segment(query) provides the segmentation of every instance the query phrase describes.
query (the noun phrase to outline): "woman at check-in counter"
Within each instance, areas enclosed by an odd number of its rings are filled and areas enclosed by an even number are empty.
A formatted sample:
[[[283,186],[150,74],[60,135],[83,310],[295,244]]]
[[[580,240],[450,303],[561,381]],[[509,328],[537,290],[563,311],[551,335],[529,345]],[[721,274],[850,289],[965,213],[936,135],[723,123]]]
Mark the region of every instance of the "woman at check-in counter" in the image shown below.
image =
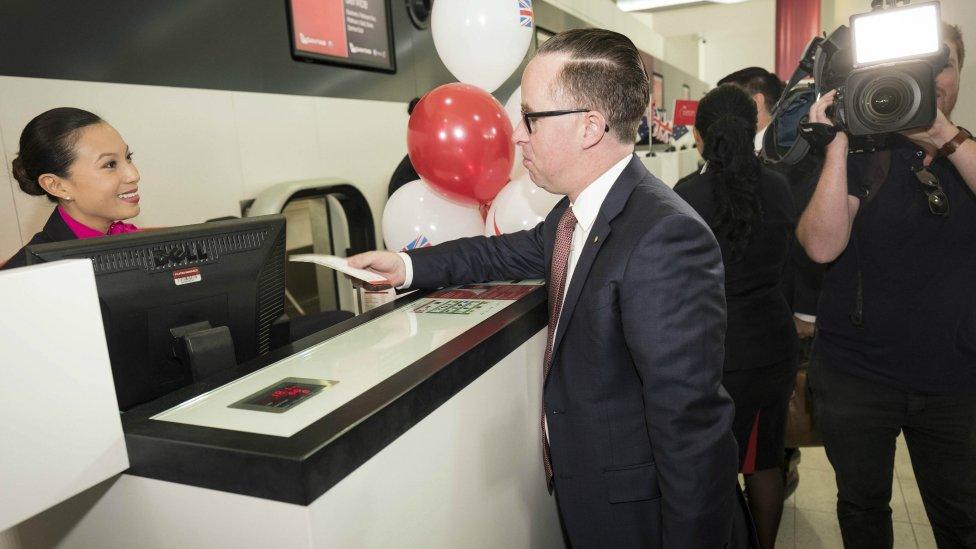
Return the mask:
[[[37,196],[46,196],[57,205],[42,230],[31,239],[29,245],[118,234],[137,231],[137,226],[122,222],[140,213],[138,189],[139,173],[132,161],[132,153],[118,132],[98,116],[85,110],[64,107],[49,110],[30,120],[20,136],[18,157],[12,163],[13,174],[23,192]],[[26,264],[26,250],[21,249],[3,265],[0,269],[18,267]]]

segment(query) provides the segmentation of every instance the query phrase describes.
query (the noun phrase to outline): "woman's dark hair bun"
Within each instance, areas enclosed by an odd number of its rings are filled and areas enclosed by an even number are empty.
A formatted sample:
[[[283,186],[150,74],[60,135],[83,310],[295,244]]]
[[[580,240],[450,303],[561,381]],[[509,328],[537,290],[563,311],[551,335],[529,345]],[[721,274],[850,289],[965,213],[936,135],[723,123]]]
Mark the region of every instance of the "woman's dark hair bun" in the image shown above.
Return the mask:
[[[56,202],[58,198],[49,194],[40,186],[38,179],[41,175],[49,173],[67,178],[69,167],[75,159],[74,146],[78,136],[78,130],[102,122],[101,118],[90,112],[78,108],[63,107],[49,110],[37,116],[26,125],[20,137],[18,155],[12,162],[12,172],[22,191],[30,195],[39,196],[47,195],[50,200]]]
[[[21,158],[17,157],[12,161],[12,172],[14,177],[17,181],[22,191],[30,195],[37,196],[45,195],[46,193],[36,179],[31,179],[27,174]]]

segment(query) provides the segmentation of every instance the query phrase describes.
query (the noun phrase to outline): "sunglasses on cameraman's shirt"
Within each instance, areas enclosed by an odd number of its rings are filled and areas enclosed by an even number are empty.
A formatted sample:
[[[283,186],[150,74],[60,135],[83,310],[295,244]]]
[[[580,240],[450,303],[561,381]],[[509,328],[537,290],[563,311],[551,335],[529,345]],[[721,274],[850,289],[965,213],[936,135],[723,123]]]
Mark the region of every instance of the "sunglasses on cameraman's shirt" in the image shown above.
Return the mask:
[[[551,111],[523,112],[522,115],[523,121],[529,134],[533,133],[531,121],[538,118],[560,116],[569,114],[589,112],[594,109],[574,109],[570,110],[555,110]],[[610,131],[609,125],[605,124],[605,133]]]
[[[944,217],[948,216],[948,211],[949,207],[948,198],[942,187],[938,177],[927,168],[923,167],[918,169],[912,169],[916,178],[922,186],[924,191],[927,196],[929,209],[932,214]]]

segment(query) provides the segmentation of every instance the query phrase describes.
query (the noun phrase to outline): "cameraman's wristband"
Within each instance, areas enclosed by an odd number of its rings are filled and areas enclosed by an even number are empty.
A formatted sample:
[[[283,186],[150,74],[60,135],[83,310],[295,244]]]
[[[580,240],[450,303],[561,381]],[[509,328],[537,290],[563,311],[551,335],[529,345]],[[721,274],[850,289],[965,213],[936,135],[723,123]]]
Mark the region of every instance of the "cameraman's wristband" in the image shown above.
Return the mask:
[[[973,136],[967,129],[960,127],[958,133],[949,141],[942,146],[939,150],[939,155],[943,157],[947,157],[954,153],[966,140],[975,138]]]

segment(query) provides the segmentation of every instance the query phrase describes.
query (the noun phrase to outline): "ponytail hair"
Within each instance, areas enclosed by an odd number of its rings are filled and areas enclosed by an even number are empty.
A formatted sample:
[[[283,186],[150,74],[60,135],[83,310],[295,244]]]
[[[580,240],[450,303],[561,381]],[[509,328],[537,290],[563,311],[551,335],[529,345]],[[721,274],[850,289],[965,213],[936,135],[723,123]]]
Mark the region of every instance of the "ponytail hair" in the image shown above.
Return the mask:
[[[708,172],[713,174],[713,190],[717,207],[712,229],[718,235],[726,237],[731,245],[731,260],[740,255],[748,244],[754,229],[763,216],[759,190],[761,163],[755,153],[754,144],[757,122],[757,110],[754,100],[741,89],[733,85],[727,84],[715,88],[700,101],[696,116],[695,127],[704,142],[702,156],[708,163]]]

